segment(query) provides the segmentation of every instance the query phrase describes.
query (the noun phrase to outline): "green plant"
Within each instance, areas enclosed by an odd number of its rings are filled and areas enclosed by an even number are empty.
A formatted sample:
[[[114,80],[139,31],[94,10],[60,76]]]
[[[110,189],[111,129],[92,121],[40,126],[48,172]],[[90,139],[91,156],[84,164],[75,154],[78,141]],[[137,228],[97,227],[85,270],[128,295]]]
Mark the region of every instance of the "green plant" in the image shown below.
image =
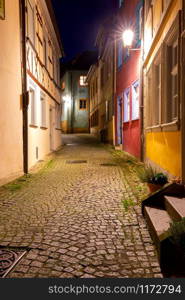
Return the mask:
[[[170,238],[170,239],[175,245],[180,246],[180,247],[185,253],[185,218],[181,218],[183,219],[180,221],[171,223],[169,230]]]
[[[167,183],[168,182],[168,178],[165,174],[157,172],[152,166],[148,165],[150,166],[146,166],[138,168],[136,172],[141,181],[144,182],[160,185],[163,185]]]
[[[127,211],[129,207],[136,205],[135,204],[133,200],[129,198],[130,199],[123,199],[122,202],[125,210]]]

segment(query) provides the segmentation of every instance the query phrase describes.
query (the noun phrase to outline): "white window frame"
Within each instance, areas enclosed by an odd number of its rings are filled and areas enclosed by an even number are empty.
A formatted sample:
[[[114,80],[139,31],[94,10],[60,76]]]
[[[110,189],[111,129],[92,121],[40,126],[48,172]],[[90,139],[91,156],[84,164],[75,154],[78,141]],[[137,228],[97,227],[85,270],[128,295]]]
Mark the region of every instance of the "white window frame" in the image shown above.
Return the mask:
[[[36,104],[37,106],[36,99],[36,90],[31,86],[30,85],[29,93],[29,97],[30,113],[30,125],[35,126],[37,126],[37,117]]]
[[[46,96],[45,94],[41,92],[40,96],[41,112],[41,127],[47,128],[46,115]]]
[[[124,104],[123,120],[124,124],[125,123],[130,121],[130,87],[126,89],[125,90],[123,94]]]
[[[136,120],[139,119],[139,80],[135,81],[132,85],[132,120]],[[138,95],[136,94],[135,89],[137,86],[138,88]]]

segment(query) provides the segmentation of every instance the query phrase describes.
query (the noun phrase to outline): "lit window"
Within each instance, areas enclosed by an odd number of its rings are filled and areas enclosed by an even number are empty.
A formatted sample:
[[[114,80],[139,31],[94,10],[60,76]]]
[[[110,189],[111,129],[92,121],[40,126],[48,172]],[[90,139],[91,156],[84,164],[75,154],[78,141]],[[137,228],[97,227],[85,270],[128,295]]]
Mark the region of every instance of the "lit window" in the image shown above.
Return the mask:
[[[86,110],[87,108],[87,100],[85,99],[80,99],[79,104],[79,109],[82,110]]]
[[[62,84],[62,90],[65,90],[65,81],[63,81]]]
[[[80,85],[81,86],[86,86],[87,85],[86,80],[86,76],[80,76],[80,83],[79,81]]]

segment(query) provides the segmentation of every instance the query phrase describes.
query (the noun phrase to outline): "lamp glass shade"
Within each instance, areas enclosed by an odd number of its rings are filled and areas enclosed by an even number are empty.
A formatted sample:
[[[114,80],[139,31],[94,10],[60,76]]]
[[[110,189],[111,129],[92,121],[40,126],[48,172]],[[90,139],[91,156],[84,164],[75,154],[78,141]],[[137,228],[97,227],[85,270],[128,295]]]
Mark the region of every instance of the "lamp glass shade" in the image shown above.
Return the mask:
[[[133,42],[134,34],[132,30],[128,29],[124,31],[122,36],[124,45],[126,47],[131,47]]]

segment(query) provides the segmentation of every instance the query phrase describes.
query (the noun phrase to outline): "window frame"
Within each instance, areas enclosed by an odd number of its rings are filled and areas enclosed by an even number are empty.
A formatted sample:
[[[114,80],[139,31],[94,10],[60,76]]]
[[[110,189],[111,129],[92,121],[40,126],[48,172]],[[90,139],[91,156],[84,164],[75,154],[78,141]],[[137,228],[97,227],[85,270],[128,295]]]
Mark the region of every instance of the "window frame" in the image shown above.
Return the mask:
[[[85,75],[80,75],[79,80],[79,86],[81,87],[85,87],[89,84],[87,83],[85,83],[85,82],[87,78],[87,76]],[[84,80],[84,78],[85,78],[85,79]]]
[[[131,114],[131,119],[132,121],[140,119],[139,118],[139,99],[140,87],[139,80],[137,80],[132,84],[131,89],[132,93],[131,98],[132,107],[130,108],[132,109]],[[134,95],[136,94],[134,88],[135,90],[136,85],[138,88],[138,96],[137,103],[138,107],[137,109],[137,113],[134,117],[133,112],[135,112],[135,110],[133,110],[133,107],[135,107],[136,99],[135,101]]]
[[[130,122],[131,119],[130,116],[131,118],[130,113],[130,107],[131,95],[131,91],[130,87],[129,87],[125,89],[123,93],[123,123],[127,123]],[[127,118],[125,118],[126,114],[127,112]]]
[[[37,106],[36,91],[36,89],[32,86],[30,86],[29,89],[29,97],[30,113],[30,123],[29,121],[30,126],[37,127],[37,109],[36,111]]]
[[[79,99],[79,103],[78,107],[81,112],[82,110],[85,111],[87,110],[87,99],[85,98],[81,98]],[[85,108],[83,104],[81,108],[81,102],[82,100],[83,102],[82,103],[85,103]]]
[[[40,118],[41,126],[39,127],[46,128],[47,128],[47,124],[46,111],[47,106],[46,101],[46,96],[42,91],[40,94],[40,100],[41,116],[41,120]]]

